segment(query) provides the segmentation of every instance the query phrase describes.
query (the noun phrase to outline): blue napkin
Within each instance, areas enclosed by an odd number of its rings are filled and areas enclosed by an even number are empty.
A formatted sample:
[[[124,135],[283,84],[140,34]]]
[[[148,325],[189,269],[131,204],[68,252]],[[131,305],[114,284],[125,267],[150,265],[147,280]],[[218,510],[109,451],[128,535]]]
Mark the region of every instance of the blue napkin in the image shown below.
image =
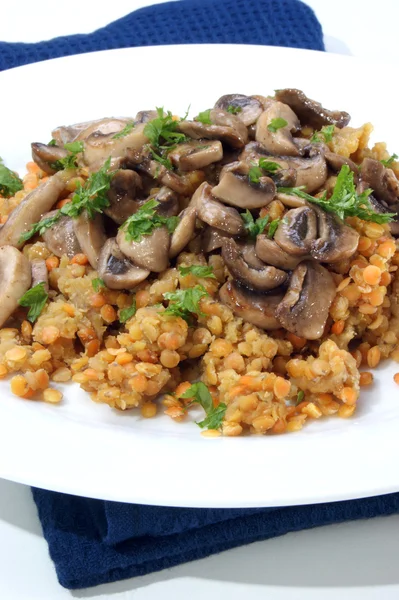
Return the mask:
[[[58,57],[101,50],[139,46],[179,44],[216,43],[258,44],[324,50],[322,29],[313,12],[310,8],[297,0],[185,0],[180,2],[170,2],[140,9],[92,33],[66,36],[38,43],[8,43],[0,42],[0,71],[21,65]]]

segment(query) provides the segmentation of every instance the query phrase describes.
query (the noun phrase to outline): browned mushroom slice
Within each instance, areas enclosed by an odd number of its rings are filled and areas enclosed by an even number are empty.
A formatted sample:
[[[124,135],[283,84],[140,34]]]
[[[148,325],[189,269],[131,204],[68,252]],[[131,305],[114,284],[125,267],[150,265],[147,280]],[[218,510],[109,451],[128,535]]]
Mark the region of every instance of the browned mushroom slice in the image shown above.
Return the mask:
[[[209,253],[221,248],[225,239],[231,237],[225,232],[209,226],[206,226],[203,231],[201,237],[201,248],[204,253]]]
[[[317,238],[317,220],[315,212],[309,206],[305,206],[290,210],[285,214],[276,231],[274,237],[274,241],[284,250],[289,254],[296,256],[304,256],[309,254],[312,246],[313,241]]]
[[[162,272],[168,267],[169,261],[168,257],[170,245],[170,235],[166,227],[161,227],[154,229],[150,235],[143,235],[139,242],[127,240],[123,226],[118,232],[116,240],[119,247],[123,254],[132,260],[135,265],[153,272]]]
[[[104,230],[102,216],[98,213],[94,219],[90,219],[86,211],[83,211],[77,218],[73,219],[74,231],[83,252],[87,257],[91,266],[96,270],[100,253],[107,239]]]
[[[297,117],[290,107],[280,102],[275,102],[261,114],[257,122],[256,129],[256,141],[261,143],[271,155],[279,156],[299,156],[299,151],[293,140],[292,133],[298,130],[300,126],[299,121]],[[281,119],[287,124],[275,130],[274,124],[277,119]]]
[[[226,203],[244,209],[252,209],[261,208],[269,204],[274,198],[276,191],[276,187],[273,181],[270,177],[261,177],[258,184],[251,184],[248,178],[249,167],[246,163],[236,162],[223,168],[218,185],[212,189],[212,194]]]
[[[344,165],[348,165],[350,169],[356,176],[359,172],[359,166],[351,160],[340,155],[329,151],[325,151],[324,156],[326,160],[329,167],[336,172],[339,172]]]
[[[255,248],[257,256],[265,263],[284,270],[293,270],[304,257],[292,256],[281,248],[274,240],[270,239],[264,234],[259,234],[256,240],[256,244]]]
[[[68,155],[68,151],[65,148],[52,145],[48,145],[40,143],[31,143],[32,154],[32,158],[35,163],[44,171],[49,174],[54,174],[57,169],[53,168],[51,165],[64,158]]]
[[[320,103],[310,99],[300,90],[296,89],[284,89],[276,90],[275,96],[277,100],[290,106],[300,120],[302,125],[310,125],[316,129],[320,129],[326,125],[333,124],[339,128],[345,127],[350,122],[350,115],[344,111],[332,111],[324,108]]]
[[[156,208],[157,213],[164,217],[169,217],[178,215],[180,211],[179,204],[179,197],[177,193],[173,190],[166,186],[162,186],[157,192],[146,199],[145,202],[147,202],[152,199],[156,200],[159,204]]]
[[[263,107],[259,99],[253,97],[240,94],[229,94],[223,96],[216,101],[215,107],[226,111],[236,115],[247,127],[255,123],[263,111]]]
[[[173,150],[168,153],[168,157],[174,165],[182,171],[189,171],[199,169],[201,169],[221,160],[223,156],[223,150],[221,142],[218,140],[198,140],[177,145]]]
[[[191,206],[182,211],[179,216],[179,223],[172,235],[169,252],[169,257],[172,258],[176,257],[187,245],[191,240],[194,234],[197,214],[197,210],[195,207]]]
[[[316,263],[306,261],[299,264],[294,271],[291,278],[289,287],[283,299],[277,307],[276,315],[282,326],[290,332],[300,337],[310,340],[319,339],[323,334],[331,305],[336,293],[336,287],[333,278],[327,269]]]
[[[30,192],[24,199],[12,212],[0,231],[0,246],[5,245],[11,245],[19,248],[23,246],[24,242],[20,241],[21,235],[29,231],[32,225],[41,220],[42,216],[51,209],[58,199],[65,186],[68,173],[61,171],[50,177],[47,181]]]
[[[33,287],[41,283],[45,284],[44,285],[44,289],[48,292],[48,272],[45,260],[43,259],[35,259],[31,261],[32,286]]]
[[[196,191],[191,200],[190,205],[196,207],[198,212],[198,217],[205,223],[215,228],[226,232],[232,235],[242,235],[245,231],[244,224],[238,211],[231,207],[227,207],[212,197],[212,187],[205,181]]]
[[[315,259],[321,262],[333,263],[353,256],[357,249],[359,238],[359,233],[354,229],[340,222],[331,214],[324,211],[318,207],[312,207],[316,214],[318,219],[318,238],[312,242],[310,254]]]
[[[108,198],[110,202],[110,206],[105,209],[105,213],[114,221],[118,224],[122,224],[130,215],[135,213],[138,208],[138,204],[135,200],[138,191],[142,186],[141,178],[135,171],[126,169],[120,169],[113,175],[108,193]]]
[[[296,172],[296,186],[299,187],[304,186],[304,191],[309,194],[319,189],[324,184],[327,179],[328,173],[326,162],[324,157],[322,154],[318,154],[311,158],[290,158],[287,162],[288,167],[294,168]]]
[[[264,265],[259,269],[248,265],[244,259],[237,243],[232,239],[226,239],[223,244],[222,249],[222,255],[225,263],[233,277],[246,286],[259,291],[267,291],[275,288],[284,283],[287,278],[287,274],[283,271],[271,266]]]
[[[224,284],[220,289],[219,293],[220,301],[231,309],[236,316],[241,317],[245,321],[265,330],[275,330],[281,328],[281,324],[276,317],[276,309],[283,297],[283,292],[279,291],[274,291],[268,294],[257,292],[249,289],[234,282],[230,281]]]
[[[248,130],[238,117],[223,110],[215,108],[210,110],[209,116],[211,124],[205,124],[198,121],[180,121],[178,125],[179,131],[194,139],[217,139],[235,148],[240,148],[244,146],[248,138]]]
[[[146,123],[155,119],[158,117],[158,112],[154,110],[144,110],[138,112],[134,119],[134,122],[135,126],[139,124]]]
[[[58,257],[66,255],[71,258],[82,251],[74,230],[74,224],[73,219],[67,216],[61,216],[52,227],[49,228],[41,235],[48,248],[52,253]],[[43,215],[43,218],[49,218],[55,215],[58,212],[54,210]]]
[[[17,248],[8,245],[0,246],[0,278],[1,282],[0,291],[0,328],[12,314],[17,307],[20,299],[29,288],[31,284],[31,266],[28,259]]]
[[[98,274],[108,288],[113,289],[133,289],[150,275],[150,270],[143,269],[133,264],[120,250],[116,242],[115,238],[109,238],[101,250],[98,262]]]
[[[369,158],[365,158],[362,163],[361,168],[361,177],[362,181],[367,183],[370,188],[372,188],[374,194],[377,199],[385,202],[390,205],[399,201],[399,182],[391,168],[385,168],[380,161]]]

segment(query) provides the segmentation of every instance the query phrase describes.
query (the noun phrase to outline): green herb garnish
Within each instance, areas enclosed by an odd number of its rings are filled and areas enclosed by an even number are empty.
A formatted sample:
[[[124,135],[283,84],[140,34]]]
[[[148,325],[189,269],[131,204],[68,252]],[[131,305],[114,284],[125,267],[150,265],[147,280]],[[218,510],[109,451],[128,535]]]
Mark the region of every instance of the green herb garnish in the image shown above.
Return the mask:
[[[130,122],[125,125],[125,126],[121,131],[112,136],[112,139],[119,139],[124,137],[130,133],[134,128],[135,126],[134,122]]]
[[[23,185],[21,179],[12,171],[5,166],[2,159],[0,157],[0,194],[5,197],[9,197],[13,196],[17,192],[23,189]]]
[[[303,401],[304,395],[305,395],[303,390],[299,390],[297,396],[296,402],[296,406],[297,406]]]
[[[92,286],[95,291],[96,292],[100,292],[98,291],[102,288],[105,288],[106,286],[102,278],[94,278],[92,281]]]
[[[199,113],[197,117],[195,117],[195,120],[200,122],[206,125],[210,125],[212,124],[211,122],[210,115],[211,109],[208,109],[204,111]]]
[[[250,169],[248,173],[248,178],[251,183],[259,183],[261,177],[265,176],[265,172],[269,174],[274,174],[277,170],[281,169],[281,165],[273,161],[270,161],[265,158],[259,158],[258,165],[254,164]]]
[[[172,170],[173,168],[172,162],[167,157],[160,154],[159,154],[152,149],[154,148],[149,147],[149,149],[151,153],[154,160],[155,160],[169,170]],[[158,167],[158,172],[155,173],[155,178],[157,178],[159,174],[159,169]]]
[[[392,155],[387,159],[380,160],[381,163],[386,167],[390,167],[392,164],[394,162],[399,158],[397,154],[393,153],[395,154]]]
[[[32,225],[30,229],[26,232],[21,235],[19,239],[19,243],[25,242],[35,235],[37,234],[42,235],[45,231],[53,226],[58,221],[61,216],[58,211],[54,216],[45,218],[38,222]]]
[[[170,302],[163,314],[167,314],[182,318],[190,323],[192,314],[204,316],[200,308],[199,304],[202,298],[208,295],[205,289],[201,285],[197,285],[192,288],[186,289],[179,289],[174,292],[168,292],[163,294],[163,297]]]
[[[31,323],[35,322],[41,313],[48,299],[48,295],[44,287],[44,282],[37,283],[37,285],[30,289],[19,299],[18,304],[24,307],[29,307],[27,318]]]
[[[202,382],[198,382],[193,384],[182,394],[181,398],[192,399],[192,403],[199,403],[205,411],[206,415],[205,419],[197,423],[198,426],[202,428],[215,429],[219,429],[222,424],[227,407],[227,405],[221,402],[216,408],[213,403],[212,397],[206,385]]]
[[[145,126],[144,133],[150,141],[150,150],[153,157],[158,162],[170,170],[172,169],[172,164],[167,157],[167,153],[173,149],[178,144],[183,142],[187,139],[185,135],[177,131],[179,121],[174,119],[172,114],[169,110],[164,116],[164,109],[157,107],[158,117],[148,122]],[[185,116],[182,120],[186,120],[187,112]]]
[[[325,126],[318,132],[314,132],[310,140],[312,142],[322,142],[323,140],[321,139],[319,133],[323,136],[325,143],[327,143],[331,142],[335,130],[335,126],[333,124],[331,125]]]
[[[79,141],[64,144],[64,148],[68,151],[68,155],[64,158],[58,160],[50,165],[54,170],[72,169],[77,167],[77,155],[84,151],[84,143]]]
[[[227,107],[227,112],[231,113],[231,114],[235,115],[241,112],[242,112],[242,107],[233,105],[232,104]]]
[[[142,236],[149,235],[157,228],[165,226],[171,234],[176,228],[179,221],[179,217],[164,217],[158,214],[155,209],[160,204],[156,199],[151,199],[144,203],[137,212],[131,215],[119,229],[124,229],[126,240],[130,241],[139,242],[142,240]]]
[[[278,117],[279,118],[274,118],[267,127],[269,131],[273,132],[274,133],[281,128],[285,127],[288,123],[285,119]]]
[[[56,146],[57,144],[57,142],[53,137],[47,145],[50,146]]]
[[[136,314],[136,302],[135,298],[133,298],[131,306],[120,310],[119,313],[119,322],[124,323]]]
[[[281,219],[279,218],[275,218],[277,219],[272,220],[269,226],[267,234],[268,236],[268,238],[272,239],[274,236],[279,225],[281,221]]]
[[[190,274],[200,278],[211,278],[215,279],[215,276],[213,272],[213,268],[209,266],[197,265],[192,265],[187,267],[183,266],[179,266],[179,273],[183,276]]]
[[[247,209],[245,213],[241,213],[240,215],[244,222],[244,226],[246,230],[249,237],[255,239],[259,234],[263,233],[264,230],[269,220],[269,216],[261,217],[257,218],[255,222],[252,213]]]

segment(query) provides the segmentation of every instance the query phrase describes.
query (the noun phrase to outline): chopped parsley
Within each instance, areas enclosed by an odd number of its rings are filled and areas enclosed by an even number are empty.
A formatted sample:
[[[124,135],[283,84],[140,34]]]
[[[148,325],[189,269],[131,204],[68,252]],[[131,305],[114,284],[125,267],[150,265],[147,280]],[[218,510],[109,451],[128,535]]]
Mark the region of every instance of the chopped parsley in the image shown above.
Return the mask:
[[[354,216],[366,221],[370,221],[382,224],[390,222],[396,215],[395,213],[378,213],[374,211],[369,201],[368,196],[372,193],[371,189],[366,190],[360,194],[357,194],[352,172],[348,165],[343,165],[337,177],[336,183],[331,197],[327,199],[326,191],[321,198],[316,198],[311,196],[303,191],[302,187],[292,188],[285,188],[281,187],[277,188],[278,192],[295,195],[316,204],[327,212],[334,213],[343,220],[347,217]]]
[[[144,130],[144,134],[150,141],[150,149],[152,157],[168,169],[172,169],[172,165],[167,156],[168,152],[174,148],[178,144],[183,142],[187,139],[185,135],[177,131],[179,120],[175,120],[170,110],[164,116],[164,109],[157,107],[156,109],[158,116],[146,124]],[[186,120],[187,112],[185,116],[182,120]]]
[[[272,120],[267,127],[270,132],[274,133],[281,128],[285,127],[288,123],[285,119],[279,117],[272,119]]]
[[[57,142],[53,137],[48,144],[48,146],[56,146],[57,144]]]
[[[200,122],[206,125],[210,125],[212,124],[211,122],[210,115],[211,109],[208,109],[204,111],[199,113],[197,117],[195,117],[195,120]]]
[[[50,165],[54,170],[72,169],[77,167],[77,157],[79,153],[83,152],[84,148],[84,143],[79,141],[64,144],[64,148],[68,151],[68,155],[64,158],[58,160]]]
[[[98,291],[102,288],[105,288],[106,286],[102,278],[94,278],[92,281],[92,286],[95,291],[96,292],[100,292]]]
[[[246,212],[240,215],[244,222],[244,226],[246,230],[249,237],[255,239],[259,234],[263,233],[264,230],[269,220],[269,216],[261,217],[257,218],[255,222],[253,216],[250,211],[246,208]]]
[[[219,429],[222,424],[227,407],[227,405],[221,402],[216,408],[213,403],[212,397],[206,385],[202,382],[198,382],[191,385],[181,396],[181,398],[192,399],[190,404],[197,403],[201,405],[206,414],[206,418],[196,424],[202,428],[215,429]]]
[[[168,306],[164,312],[164,314],[183,318],[185,320],[189,323],[191,322],[192,314],[203,316],[199,303],[200,303],[201,299],[208,295],[205,289],[201,285],[197,285],[192,288],[186,289],[179,289],[174,292],[169,292],[162,294],[165,299],[170,301]]]
[[[23,185],[21,179],[12,171],[5,166],[2,159],[0,157],[0,195],[6,197],[10,197],[14,195],[19,191],[23,189]]]
[[[259,183],[261,177],[265,176],[265,172],[271,174],[275,174],[277,170],[281,169],[281,165],[273,161],[270,161],[263,157],[258,160],[258,165],[255,164],[249,169],[248,176],[250,183],[255,183],[255,184]]]
[[[107,194],[113,174],[108,172],[110,165],[110,158],[108,158],[101,169],[90,176],[83,186],[78,187],[71,201],[64,205],[54,216],[43,219],[37,223],[33,224],[31,228],[20,236],[19,243],[25,242],[38,232],[41,236],[47,229],[51,227],[64,215],[68,216],[72,218],[77,218],[85,209],[90,219],[94,219],[96,213],[102,213],[104,209],[110,205]]]
[[[384,160],[384,159],[380,161],[385,167],[390,167],[392,164],[394,162],[399,158],[397,154],[394,153],[394,154],[389,157],[389,158]]]
[[[237,106],[230,104],[227,108],[227,112],[231,113],[231,114],[235,115],[241,112],[242,112],[242,107],[238,106]]]
[[[41,313],[48,299],[48,295],[44,287],[44,282],[40,282],[35,286],[27,291],[18,301],[19,305],[25,307],[29,307],[27,318],[31,323],[35,322]]]
[[[335,126],[332,124],[333,125],[324,126],[319,132],[317,131],[314,132],[310,140],[312,142],[322,142],[323,140],[319,135],[320,133],[323,137],[326,144],[327,143],[331,142],[335,130]]]
[[[297,396],[296,402],[296,406],[298,406],[303,400],[305,395],[303,390],[299,390]]]
[[[112,139],[120,139],[124,137],[130,133],[134,128],[135,126],[134,122],[130,122],[125,125],[125,126],[121,131],[112,136]]]
[[[279,218],[275,218],[277,219],[272,220],[268,228],[268,230],[267,234],[270,239],[272,239],[274,236],[279,225],[281,221],[281,219]]]
[[[190,274],[200,278],[216,278],[213,272],[213,268],[209,266],[197,265],[192,265],[187,267],[183,266],[179,266],[179,273],[183,276]]]
[[[120,310],[119,313],[119,322],[124,323],[128,320],[135,315],[137,309],[136,308],[136,302],[135,298],[133,298],[131,306]]]
[[[157,228],[165,226],[171,234],[176,228],[179,221],[179,217],[163,217],[156,212],[156,208],[160,203],[154,199],[150,199],[141,206],[138,211],[130,216],[120,228],[124,230],[126,239],[127,241],[141,242],[143,235],[150,235]]]

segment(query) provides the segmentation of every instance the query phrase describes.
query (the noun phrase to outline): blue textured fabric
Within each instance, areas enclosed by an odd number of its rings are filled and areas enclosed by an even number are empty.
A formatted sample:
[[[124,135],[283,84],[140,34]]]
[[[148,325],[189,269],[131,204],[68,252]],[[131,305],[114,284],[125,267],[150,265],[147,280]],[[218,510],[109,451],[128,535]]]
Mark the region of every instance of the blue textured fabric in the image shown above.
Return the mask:
[[[70,590],[147,574],[246,544],[275,537],[286,533],[350,520],[365,519],[399,512],[399,493],[358,500],[306,506],[264,509],[192,509],[157,507],[108,502],[71,496],[37,489],[33,489],[33,494],[38,510],[44,533],[60,584]]]
[[[139,46],[179,44],[210,43],[222,43],[255,44],[324,50],[322,29],[313,12],[308,6],[297,0],[183,0],[179,2],[170,2],[140,9],[92,33],[67,36],[33,44],[0,42],[0,71],[21,65],[58,57],[101,50]]]

